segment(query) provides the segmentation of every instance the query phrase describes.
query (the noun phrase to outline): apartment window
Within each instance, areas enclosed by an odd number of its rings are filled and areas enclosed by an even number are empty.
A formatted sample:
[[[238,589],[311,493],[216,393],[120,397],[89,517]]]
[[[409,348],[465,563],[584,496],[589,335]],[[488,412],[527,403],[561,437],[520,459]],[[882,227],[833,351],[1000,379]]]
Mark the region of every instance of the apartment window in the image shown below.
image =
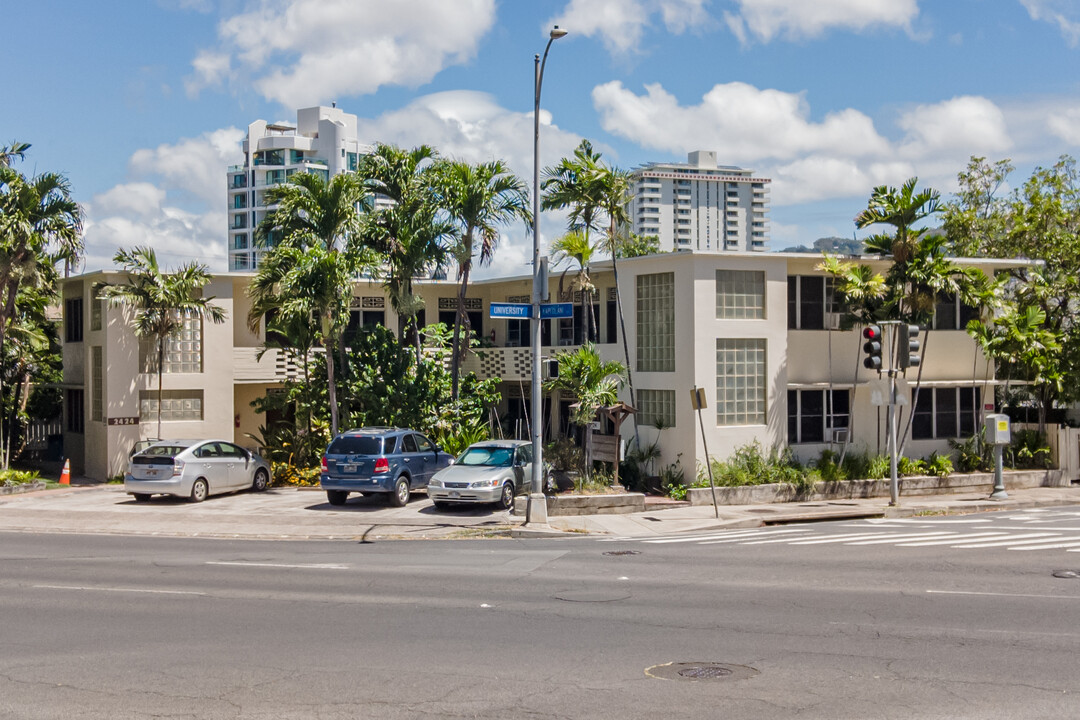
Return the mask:
[[[232,209],[243,209],[247,207],[247,201],[246,194],[242,193],[239,193],[235,195],[234,194],[233,198]]]
[[[66,430],[71,433],[82,434],[84,431],[84,392],[80,389],[67,389],[65,392],[66,406],[67,411],[66,420]]]
[[[614,294],[614,289],[609,290],[609,298],[606,303],[607,311],[606,343],[616,343],[618,340],[618,314],[617,301],[612,297]]]
[[[246,174],[243,173],[232,176],[231,187],[233,189],[243,188],[246,187]]]
[[[203,390],[163,390],[161,394],[161,421],[186,421],[203,419]],[[158,394],[156,390],[142,390],[139,395],[141,422],[156,422],[158,415]]]
[[[303,152],[295,149],[289,149],[290,156],[289,160],[291,164],[298,164],[304,161],[304,156]]]
[[[65,327],[65,342],[71,343],[83,341],[83,300],[80,296],[79,298],[71,298],[65,301],[64,323]]]
[[[102,327],[103,308],[104,300],[97,297],[97,293],[100,292],[100,287],[95,285],[90,302],[90,331],[100,331]]]
[[[347,168],[349,171],[356,172],[358,168],[358,153],[352,152],[347,152]]]
[[[790,444],[805,443],[818,443],[832,441],[832,430],[849,428],[850,416],[850,390],[789,390],[787,395],[788,403],[788,440]]]
[[[970,320],[980,318],[978,309],[958,300],[955,293],[942,293],[937,295],[933,320],[933,329],[940,330],[964,330]]]
[[[966,387],[952,388],[921,388],[918,394],[912,419],[912,439],[923,439],[969,437],[975,434],[977,414],[980,406],[980,394],[978,388]]]
[[[100,346],[93,346],[91,356],[91,421],[100,422],[103,418],[103,348]]]
[[[675,410],[675,390],[660,390],[642,389],[637,392],[638,414],[638,421],[641,426],[656,426],[659,422],[665,427],[674,427],[676,415]]]
[[[675,372],[675,346],[674,327],[675,317],[674,272],[640,275],[636,278],[637,366],[638,372]]]
[[[834,278],[819,276],[788,276],[788,329],[816,330],[827,329],[826,318],[846,312],[846,304],[836,290]]]
[[[765,274],[761,271],[748,271],[716,270],[716,318],[721,319],[765,319]]]
[[[196,317],[185,317],[179,330],[165,340],[163,373],[202,373],[202,321]],[[145,373],[156,373],[158,349],[156,338],[140,338],[140,365]]]
[[[722,426],[741,425],[763,425],[766,421],[766,341],[762,339],[730,339],[718,338],[716,342],[717,354],[717,424]]]

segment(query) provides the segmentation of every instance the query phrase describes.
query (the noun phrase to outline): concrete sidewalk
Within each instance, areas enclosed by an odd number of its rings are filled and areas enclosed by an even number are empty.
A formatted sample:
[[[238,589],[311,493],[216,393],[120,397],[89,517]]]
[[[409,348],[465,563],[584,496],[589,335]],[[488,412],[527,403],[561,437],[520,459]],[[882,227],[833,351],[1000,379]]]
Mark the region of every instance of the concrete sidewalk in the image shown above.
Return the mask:
[[[659,506],[635,514],[551,517],[547,528],[523,527],[524,518],[488,507],[464,507],[444,512],[436,510],[423,493],[416,493],[405,508],[391,508],[378,498],[351,498],[347,506],[330,506],[319,489],[276,488],[266,492],[216,496],[196,505],[180,499],[156,497],[149,503],[137,503],[118,485],[80,485],[77,478],[73,487],[0,497],[0,532],[52,532],[82,534],[111,534],[147,537],[203,537],[237,539],[340,540],[364,541],[392,539],[447,539],[501,537],[579,537],[583,534],[633,538],[775,524],[872,517],[900,517],[921,514],[960,513],[1080,504],[1080,487],[1038,488],[1010,491],[1008,501],[989,501],[984,494],[902,497],[899,506],[891,509],[886,498],[758,505],[720,506],[718,519],[711,506]]]

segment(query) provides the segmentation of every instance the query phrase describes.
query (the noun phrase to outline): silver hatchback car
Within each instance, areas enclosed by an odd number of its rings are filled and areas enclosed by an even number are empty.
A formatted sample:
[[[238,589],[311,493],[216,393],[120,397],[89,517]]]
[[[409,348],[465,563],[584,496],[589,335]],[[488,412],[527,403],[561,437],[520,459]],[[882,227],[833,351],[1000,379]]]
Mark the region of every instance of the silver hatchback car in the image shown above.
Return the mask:
[[[132,456],[129,461],[129,469],[125,476],[125,491],[139,501],[148,501],[153,494],[164,494],[190,498],[194,502],[200,502],[210,495],[248,489],[259,491],[265,490],[271,482],[271,466],[261,457],[231,442],[220,440],[169,440],[156,443]]]

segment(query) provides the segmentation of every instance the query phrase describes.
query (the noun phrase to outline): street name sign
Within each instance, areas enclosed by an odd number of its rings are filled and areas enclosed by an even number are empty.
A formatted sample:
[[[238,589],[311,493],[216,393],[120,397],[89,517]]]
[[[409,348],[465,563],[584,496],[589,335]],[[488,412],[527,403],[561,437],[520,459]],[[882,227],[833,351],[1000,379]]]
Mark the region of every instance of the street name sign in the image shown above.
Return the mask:
[[[491,302],[489,310],[489,317],[494,318],[517,319],[527,319],[531,317],[531,305],[526,303],[499,303]]]
[[[541,319],[569,318],[573,317],[573,303],[546,303],[540,305],[540,315]]]

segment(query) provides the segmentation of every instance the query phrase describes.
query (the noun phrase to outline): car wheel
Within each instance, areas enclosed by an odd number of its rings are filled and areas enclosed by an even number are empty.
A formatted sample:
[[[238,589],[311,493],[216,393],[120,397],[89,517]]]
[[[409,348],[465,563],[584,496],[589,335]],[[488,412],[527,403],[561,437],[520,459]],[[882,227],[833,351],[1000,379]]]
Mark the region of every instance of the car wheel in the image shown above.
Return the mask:
[[[143,493],[135,493],[133,494],[135,501],[140,502],[146,502],[151,499],[151,495]]]
[[[514,500],[514,487],[512,483],[508,482],[503,485],[499,505],[502,509],[507,510],[512,508]]]
[[[336,506],[340,506],[346,503],[348,495],[348,491],[333,491],[327,490],[327,498],[330,505]]]
[[[199,478],[194,481],[190,495],[190,500],[197,503],[203,501],[208,497],[209,491],[207,480]]]
[[[399,477],[394,486],[394,491],[390,496],[390,503],[395,507],[402,507],[406,505],[409,499],[410,493],[410,483],[408,477]]]
[[[438,510],[446,510],[450,508],[451,504],[447,502],[443,501],[433,501],[434,507]]]
[[[269,483],[267,472],[263,469],[258,469],[255,474],[252,486],[252,491],[259,492],[265,491],[268,487]]]

